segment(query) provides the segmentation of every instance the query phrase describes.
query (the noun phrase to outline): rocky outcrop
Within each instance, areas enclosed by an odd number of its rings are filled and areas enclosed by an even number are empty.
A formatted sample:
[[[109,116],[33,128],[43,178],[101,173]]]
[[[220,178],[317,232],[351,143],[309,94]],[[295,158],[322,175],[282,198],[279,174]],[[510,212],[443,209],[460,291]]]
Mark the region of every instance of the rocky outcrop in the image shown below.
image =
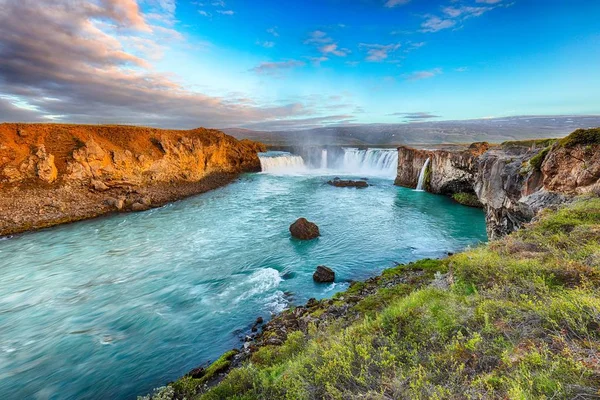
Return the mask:
[[[304,240],[309,240],[314,239],[320,236],[320,232],[318,226],[314,223],[309,221],[305,218],[300,218],[290,225],[289,230],[292,236],[297,239]]]
[[[343,180],[339,178],[334,178],[334,179],[327,182],[327,184],[336,187],[344,187],[365,188],[369,186],[369,185],[366,181],[362,180]]]
[[[200,128],[188,131],[179,131],[127,126],[100,126],[45,124],[0,124],[0,235],[8,234],[96,216],[115,210],[142,210],[216,187],[230,181],[237,173],[261,170],[257,152],[266,150],[263,145],[249,141],[239,141],[219,131]]]
[[[473,192],[472,178],[476,170],[476,162],[478,157],[490,148],[488,143],[475,143],[465,149],[457,150],[421,150],[403,146],[399,147],[398,173],[395,181],[396,185],[414,188],[417,186],[419,175],[428,158],[430,159],[424,188],[433,193],[448,194]]]
[[[539,140],[515,142],[507,142],[499,146],[492,146],[482,143],[473,144],[466,150],[423,150],[400,147],[398,174],[395,184],[412,188],[416,187],[418,176],[426,160],[430,158],[425,187],[429,192],[452,195],[458,193],[474,193],[485,208],[488,236],[495,239],[514,231],[533,219],[541,209],[565,202],[576,195],[600,190],[600,140],[589,132],[597,130],[579,130],[562,140]]]
[[[316,270],[313,275],[313,279],[315,282],[322,283],[327,283],[334,282],[335,278],[335,272],[331,269],[329,267],[323,266],[318,266]]]

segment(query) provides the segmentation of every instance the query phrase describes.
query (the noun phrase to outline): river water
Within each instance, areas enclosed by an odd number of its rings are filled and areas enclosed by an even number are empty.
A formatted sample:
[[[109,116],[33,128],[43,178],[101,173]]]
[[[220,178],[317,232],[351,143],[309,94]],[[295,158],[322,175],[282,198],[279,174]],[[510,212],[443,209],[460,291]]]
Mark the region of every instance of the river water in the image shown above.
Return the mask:
[[[336,171],[327,170],[326,157],[318,169],[311,169],[301,163],[267,158],[290,156],[278,152],[264,156],[269,172],[243,175],[238,181],[220,189],[142,213],[118,214],[21,235],[0,241],[0,399],[133,399],[240,344],[240,339],[258,316],[268,317],[293,303],[303,303],[311,297],[328,297],[348,286],[347,281],[368,278],[397,263],[428,257],[440,257],[486,240],[483,211],[459,205],[445,197],[393,186],[389,160],[393,155],[381,153],[382,161],[366,155],[363,169],[355,154],[345,155],[350,164]],[[322,237],[305,243],[291,239],[287,227],[301,215],[319,224]],[[336,188],[324,183],[337,173],[341,178],[367,176],[372,186],[366,189]],[[316,265],[327,265],[336,271],[338,283],[316,285],[311,277]]]

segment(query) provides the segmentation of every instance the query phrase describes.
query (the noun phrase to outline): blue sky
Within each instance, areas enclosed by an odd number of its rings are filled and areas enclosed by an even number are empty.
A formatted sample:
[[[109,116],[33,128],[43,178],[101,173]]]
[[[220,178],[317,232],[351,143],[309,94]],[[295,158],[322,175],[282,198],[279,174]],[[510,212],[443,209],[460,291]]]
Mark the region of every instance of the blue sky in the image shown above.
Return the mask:
[[[41,23],[61,27],[54,19],[63,12],[65,20],[82,22],[68,28],[102,43],[63,46],[62,53],[81,62],[81,68],[71,73],[81,77],[65,81],[64,75],[32,71],[29,77],[18,76],[32,93],[22,93],[11,85],[17,72],[16,65],[0,66],[0,101],[4,100],[4,114],[0,102],[0,117],[33,112],[37,118],[78,122],[91,116],[80,103],[94,102],[98,120],[165,126],[239,126],[261,129],[299,128],[332,124],[450,120],[519,115],[600,114],[600,1],[516,0],[369,0],[273,1],[203,0],[98,0],[90,2],[102,9],[75,13],[68,6],[44,14],[32,0],[0,0],[12,4],[8,14],[42,12]],[[157,98],[155,105],[134,106],[107,94],[128,91],[132,84],[130,98]],[[51,90],[58,85],[68,85],[77,98],[70,100]],[[5,47],[38,52],[31,44],[16,41]],[[108,49],[116,54],[99,62],[95,60]],[[39,31],[39,40],[61,33]],[[109,86],[117,71],[120,88]],[[0,55],[13,59],[25,51],[10,53]],[[173,93],[162,99],[162,95],[173,86]],[[152,82],[152,88],[134,81]],[[82,110],[70,112],[69,105]]]

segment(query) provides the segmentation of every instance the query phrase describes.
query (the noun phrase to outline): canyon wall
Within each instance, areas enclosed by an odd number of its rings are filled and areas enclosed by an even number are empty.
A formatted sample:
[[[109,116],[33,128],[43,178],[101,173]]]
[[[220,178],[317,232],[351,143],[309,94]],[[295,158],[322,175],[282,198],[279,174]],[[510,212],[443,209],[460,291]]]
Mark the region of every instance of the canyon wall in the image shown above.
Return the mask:
[[[241,172],[260,171],[260,163],[257,153],[266,149],[259,143],[244,140],[240,141],[219,131],[200,128],[188,131],[163,130],[143,127],[45,124],[0,124],[0,235],[18,232],[96,216],[113,211],[142,210],[217,187],[228,182]]]
[[[416,187],[419,174],[428,158],[430,163],[426,173],[425,190],[439,194],[474,193],[485,208],[488,233],[490,239],[498,238],[515,230],[533,219],[541,209],[564,202],[577,195],[600,190],[600,129],[577,130],[567,138],[560,140],[541,140],[514,142],[507,142],[499,146],[491,146],[485,143],[476,143],[463,150],[421,150],[403,146],[399,148],[398,173],[395,184],[412,188]]]

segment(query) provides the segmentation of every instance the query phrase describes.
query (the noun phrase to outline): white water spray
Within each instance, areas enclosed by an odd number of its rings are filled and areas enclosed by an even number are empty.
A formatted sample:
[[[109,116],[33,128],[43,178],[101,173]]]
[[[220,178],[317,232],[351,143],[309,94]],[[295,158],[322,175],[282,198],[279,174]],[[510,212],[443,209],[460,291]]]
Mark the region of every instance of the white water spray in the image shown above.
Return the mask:
[[[330,155],[326,149],[320,149],[320,161],[317,156],[315,162],[306,164],[302,157],[286,152],[268,152],[259,154],[262,172],[279,175],[294,174],[334,174],[360,176],[372,176],[392,179],[396,176],[398,164],[398,152],[394,149],[372,149],[344,148],[339,151]]]
[[[327,158],[328,154],[326,149],[323,149],[321,152],[321,159],[320,168],[323,170],[327,169]]]
[[[428,167],[430,162],[430,158],[428,158],[422,168],[419,175],[418,182],[416,189],[418,191],[423,191],[424,187],[426,171]]]
[[[398,164],[398,152],[394,149],[372,149],[362,150],[354,148],[345,148],[344,153],[343,162],[341,168],[342,172],[354,173],[366,175],[380,176],[392,178],[396,176]]]
[[[306,171],[306,167],[303,159],[299,156],[284,152],[272,152],[268,153],[264,153],[259,156],[262,172],[274,174],[291,174],[302,173]]]

